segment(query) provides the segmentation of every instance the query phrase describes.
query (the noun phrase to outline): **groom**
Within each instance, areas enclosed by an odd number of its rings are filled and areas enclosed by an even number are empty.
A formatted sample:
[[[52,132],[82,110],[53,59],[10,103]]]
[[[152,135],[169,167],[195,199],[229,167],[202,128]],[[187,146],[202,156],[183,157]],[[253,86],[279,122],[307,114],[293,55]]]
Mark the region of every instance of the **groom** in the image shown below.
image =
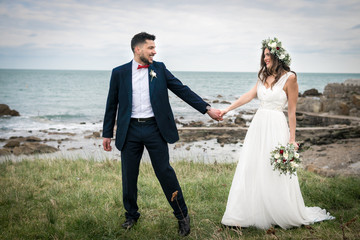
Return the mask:
[[[152,61],[155,55],[155,36],[141,31],[131,39],[131,46],[134,56],[132,61],[116,68],[112,71],[103,127],[103,146],[105,151],[112,151],[110,145],[113,135],[115,120],[117,116],[117,124],[115,145],[121,152],[123,202],[126,212],[126,220],[122,227],[129,230],[137,221],[140,216],[137,203],[137,182],[141,157],[145,146],[149,153],[152,165],[166,197],[173,210],[179,225],[179,234],[184,237],[190,233],[190,220],[182,192],[175,173],[169,162],[168,143],[175,143],[179,138],[171,107],[169,102],[168,89],[201,113],[206,113],[215,120],[221,120],[220,111],[212,108],[188,87],[184,85],[166,69],[164,63]],[[178,204],[171,200],[172,194],[178,190],[177,198]]]

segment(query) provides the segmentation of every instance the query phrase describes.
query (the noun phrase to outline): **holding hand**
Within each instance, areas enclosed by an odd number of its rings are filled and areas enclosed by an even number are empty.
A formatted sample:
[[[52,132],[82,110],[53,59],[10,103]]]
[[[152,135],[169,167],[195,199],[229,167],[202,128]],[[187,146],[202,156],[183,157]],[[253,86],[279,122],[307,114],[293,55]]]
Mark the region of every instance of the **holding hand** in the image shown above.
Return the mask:
[[[299,144],[294,141],[289,141],[289,145],[290,144],[294,145],[296,151],[297,149],[298,151],[299,145]]]
[[[220,111],[220,116],[222,117],[229,111],[226,109]]]
[[[207,114],[213,119],[219,121],[223,120],[222,116],[220,115],[221,113],[221,111],[217,109],[211,108],[207,111]]]

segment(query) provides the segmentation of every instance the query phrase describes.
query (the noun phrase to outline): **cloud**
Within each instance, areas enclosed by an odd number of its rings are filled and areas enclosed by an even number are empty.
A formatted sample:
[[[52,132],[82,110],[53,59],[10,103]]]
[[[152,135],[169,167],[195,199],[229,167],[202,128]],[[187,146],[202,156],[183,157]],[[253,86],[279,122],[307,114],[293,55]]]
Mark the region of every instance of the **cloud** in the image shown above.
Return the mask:
[[[338,1],[334,0],[310,1],[305,0],[289,2],[284,0],[272,2],[263,0],[243,1],[228,0],[219,2],[214,0],[189,0],[168,2],[164,0],[146,1],[142,0],[126,1],[91,1],[75,0],[53,1],[44,0],[32,1],[15,1],[0,2],[0,30],[2,34],[0,41],[0,49],[7,49],[7,55],[0,55],[0,63],[12,67],[7,59],[12,53],[21,55],[21,51],[25,51],[24,60],[32,54],[40,59],[38,68],[48,68],[45,60],[47,55],[60,59],[56,61],[60,68],[70,66],[81,68],[85,66],[92,68],[108,69],[131,59],[130,40],[135,33],[145,31],[155,34],[158,53],[156,59],[166,62],[168,67],[177,70],[226,71],[257,71],[260,55],[261,39],[277,36],[292,55],[295,68],[297,58],[304,59],[306,55],[338,56],[344,54],[351,55],[354,60],[350,65],[354,65],[353,71],[358,71],[356,65],[360,64],[356,57],[359,52],[360,36],[358,31],[349,31],[359,27],[355,21],[360,9],[360,2],[353,0]],[[301,63],[301,72],[313,68],[314,64],[308,60]],[[20,56],[12,63],[26,68],[29,61],[22,61]],[[90,62],[95,65],[83,64],[84,62]],[[103,59],[100,65],[96,59]]]
[[[360,29],[360,24],[356,24],[358,25],[353,26],[351,29]]]

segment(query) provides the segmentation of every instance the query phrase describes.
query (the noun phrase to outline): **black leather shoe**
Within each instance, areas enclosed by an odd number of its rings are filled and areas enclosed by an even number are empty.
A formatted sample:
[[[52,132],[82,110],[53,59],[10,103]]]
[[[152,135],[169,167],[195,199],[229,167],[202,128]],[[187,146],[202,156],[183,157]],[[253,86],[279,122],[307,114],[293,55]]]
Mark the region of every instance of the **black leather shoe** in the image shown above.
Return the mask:
[[[185,236],[189,235],[190,231],[190,218],[188,214],[184,219],[180,220],[178,220],[179,228],[179,235],[181,236]]]
[[[128,218],[122,225],[123,228],[128,230],[129,229],[133,227],[137,221],[137,220],[130,218]]]

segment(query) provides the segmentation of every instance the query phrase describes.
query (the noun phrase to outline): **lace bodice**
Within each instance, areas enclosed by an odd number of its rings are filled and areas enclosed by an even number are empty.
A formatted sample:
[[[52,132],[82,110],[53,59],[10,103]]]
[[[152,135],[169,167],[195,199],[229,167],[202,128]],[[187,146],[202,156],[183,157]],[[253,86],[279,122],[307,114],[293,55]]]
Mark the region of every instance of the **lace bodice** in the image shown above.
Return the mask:
[[[288,78],[295,73],[289,72],[288,72],[282,76],[276,84],[272,87],[266,88],[264,84],[259,80],[258,82],[257,91],[257,96],[260,101],[260,108],[258,109],[268,109],[280,111],[283,111],[287,103],[287,96],[283,88]]]

